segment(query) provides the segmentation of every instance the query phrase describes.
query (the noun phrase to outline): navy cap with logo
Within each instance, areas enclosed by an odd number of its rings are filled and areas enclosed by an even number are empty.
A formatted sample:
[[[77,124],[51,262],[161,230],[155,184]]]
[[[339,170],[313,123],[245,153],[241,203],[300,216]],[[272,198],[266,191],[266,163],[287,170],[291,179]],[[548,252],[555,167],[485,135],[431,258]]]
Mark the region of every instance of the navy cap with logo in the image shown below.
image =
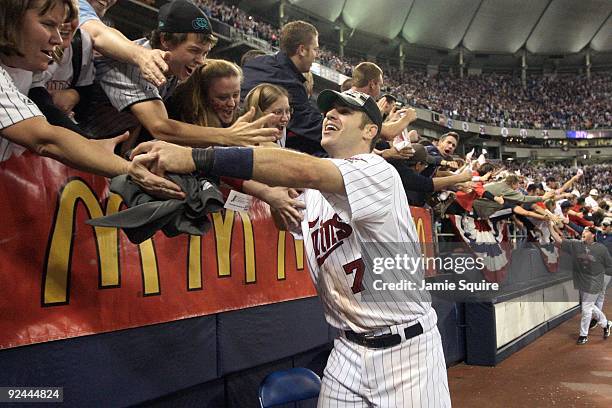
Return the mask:
[[[159,9],[158,20],[158,29],[160,32],[177,33],[200,33],[208,35],[214,34],[209,20],[205,13],[196,5],[190,1],[186,0],[174,0],[164,5]]]
[[[348,90],[342,93],[329,89],[327,89],[322,91],[317,99],[317,104],[320,110],[325,113],[332,109],[335,103],[364,112],[370,119],[373,123],[377,125],[378,129],[377,135],[381,133],[383,119],[380,110],[372,97],[364,93],[352,90]]]

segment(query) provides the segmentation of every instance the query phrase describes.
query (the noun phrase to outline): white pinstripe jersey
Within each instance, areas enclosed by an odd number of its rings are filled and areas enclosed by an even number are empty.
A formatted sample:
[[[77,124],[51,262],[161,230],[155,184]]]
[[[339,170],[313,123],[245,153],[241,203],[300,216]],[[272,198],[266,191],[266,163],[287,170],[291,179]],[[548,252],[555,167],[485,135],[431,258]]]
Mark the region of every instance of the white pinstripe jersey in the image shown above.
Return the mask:
[[[0,131],[3,129],[27,119],[37,116],[43,116],[37,106],[28,98],[18,90],[13,79],[9,74],[3,65],[0,64]],[[0,135],[0,162],[7,160],[13,155],[19,155],[25,151],[25,148],[12,142],[5,138]]]
[[[98,138],[112,136],[139,125],[138,119],[129,112],[129,107],[137,103],[155,99],[164,100],[171,96],[179,81],[174,77],[168,78],[165,84],[158,88],[143,77],[139,68],[127,63],[103,58],[96,61],[96,80],[103,92],[99,88],[95,90],[91,106],[87,116],[82,125],[86,131]],[[145,39],[133,41],[145,48],[151,49],[149,41]]]
[[[418,290],[395,292],[373,290],[372,280],[379,279],[388,282],[397,282],[408,277],[405,270],[390,270],[378,275],[373,274],[371,267],[373,257],[393,257],[396,252],[419,258],[420,252],[417,235],[401,180],[396,170],[382,158],[373,154],[361,154],[348,159],[330,159],[338,168],[343,176],[346,194],[323,193],[316,190],[305,190],[304,199],[306,207],[302,230],[310,271],[324,306],[327,320],[332,325],[343,330],[365,332],[380,328],[414,321],[426,314],[431,308],[429,293]],[[416,274],[422,277],[422,270]]]

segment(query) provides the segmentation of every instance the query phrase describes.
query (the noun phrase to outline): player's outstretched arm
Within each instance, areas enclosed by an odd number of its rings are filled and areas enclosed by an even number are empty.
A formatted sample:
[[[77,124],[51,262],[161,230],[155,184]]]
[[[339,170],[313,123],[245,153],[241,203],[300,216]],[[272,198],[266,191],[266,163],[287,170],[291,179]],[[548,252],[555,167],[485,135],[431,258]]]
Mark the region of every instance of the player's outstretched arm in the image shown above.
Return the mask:
[[[154,161],[150,167],[157,175],[162,175],[166,172],[181,173],[189,173],[197,170],[208,175],[225,176],[244,179],[252,179],[273,186],[283,186],[297,188],[310,188],[326,192],[342,194],[345,192],[343,178],[338,168],[331,161],[288,150],[272,148],[233,148],[193,149],[163,142],[144,142],[133,150],[132,157],[135,164],[141,161]],[[153,160],[151,155],[156,156]]]

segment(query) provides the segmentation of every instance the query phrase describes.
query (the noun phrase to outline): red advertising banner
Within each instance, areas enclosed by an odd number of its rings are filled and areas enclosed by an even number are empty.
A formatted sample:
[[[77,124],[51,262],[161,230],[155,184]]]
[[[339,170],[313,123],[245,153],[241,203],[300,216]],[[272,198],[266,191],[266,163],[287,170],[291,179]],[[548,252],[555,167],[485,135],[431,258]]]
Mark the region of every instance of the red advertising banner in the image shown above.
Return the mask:
[[[435,251],[433,233],[432,216],[430,210],[420,207],[410,207],[411,214],[416,228],[418,238],[421,245],[422,256],[426,258],[435,257]],[[434,263],[430,263],[426,263],[427,267],[426,276],[431,276],[435,275],[436,271],[434,267]]]
[[[121,196],[109,193],[106,179],[70,169],[55,161],[28,152],[0,164],[0,309],[0,349],[145,325],[317,295],[305,267],[302,241],[294,241],[291,234],[278,231],[272,222],[267,205],[256,201],[248,214],[229,211],[211,216],[214,228],[204,236],[182,236],[170,239],[160,232],[140,245],[134,245],[116,228],[92,227],[84,223],[87,219],[116,212],[121,207]]]
[[[185,235],[169,239],[161,232],[139,245],[132,244],[121,231],[115,228],[91,227],[84,222],[89,219],[117,212],[123,203],[120,196],[109,193],[107,179],[70,169],[55,161],[28,152],[0,163],[0,319],[0,349],[141,326],[312,296],[316,293],[305,265],[302,241],[295,241],[290,234],[276,230],[267,205],[256,200],[248,213],[227,212],[211,215],[213,227],[204,237]],[[420,208],[411,208],[420,242],[433,243],[430,212]]]

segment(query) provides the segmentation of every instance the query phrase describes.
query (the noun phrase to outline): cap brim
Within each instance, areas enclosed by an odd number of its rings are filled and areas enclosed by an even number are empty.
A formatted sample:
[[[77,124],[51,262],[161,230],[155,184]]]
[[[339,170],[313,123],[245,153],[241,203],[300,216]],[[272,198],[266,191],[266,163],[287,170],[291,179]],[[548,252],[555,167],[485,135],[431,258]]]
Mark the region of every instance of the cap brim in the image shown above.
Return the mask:
[[[338,103],[344,106],[350,107],[361,110],[363,109],[362,106],[353,103],[349,100],[345,99],[342,94],[333,90],[327,89],[322,91],[319,95],[317,99],[317,104],[321,112],[327,112],[331,110],[336,103]]]

